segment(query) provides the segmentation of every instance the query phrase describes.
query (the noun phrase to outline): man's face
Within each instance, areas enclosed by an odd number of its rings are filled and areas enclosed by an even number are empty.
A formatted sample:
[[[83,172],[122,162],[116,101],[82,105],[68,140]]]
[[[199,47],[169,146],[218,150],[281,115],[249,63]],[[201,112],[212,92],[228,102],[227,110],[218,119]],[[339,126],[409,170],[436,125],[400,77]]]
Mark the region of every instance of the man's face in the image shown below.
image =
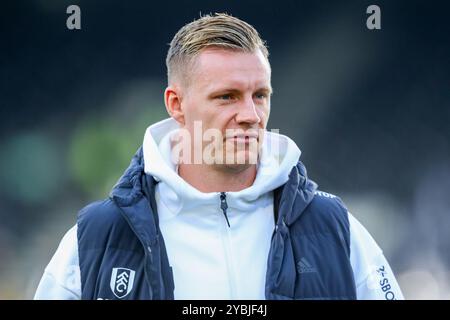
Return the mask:
[[[220,167],[226,170],[240,171],[249,167],[257,157],[263,138],[262,133],[266,127],[270,112],[271,78],[270,66],[267,60],[259,50],[253,53],[233,51],[216,48],[206,48],[196,58],[192,73],[188,75],[189,79],[189,84],[183,88],[181,106],[184,116],[184,126],[194,138],[194,122],[201,121],[203,133],[210,129],[217,129],[223,136],[222,141],[223,163]],[[235,159],[234,163],[230,163],[229,159]],[[205,148],[205,142],[201,148]]]

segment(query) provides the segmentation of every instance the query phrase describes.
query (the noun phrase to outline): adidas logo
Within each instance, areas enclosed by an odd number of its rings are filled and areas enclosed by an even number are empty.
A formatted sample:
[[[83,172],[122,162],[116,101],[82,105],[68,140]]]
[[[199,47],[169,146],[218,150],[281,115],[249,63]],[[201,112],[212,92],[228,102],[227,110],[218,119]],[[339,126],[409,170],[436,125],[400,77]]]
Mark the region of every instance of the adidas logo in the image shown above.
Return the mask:
[[[303,256],[297,264],[297,269],[298,273],[315,273],[318,271],[306,260]]]

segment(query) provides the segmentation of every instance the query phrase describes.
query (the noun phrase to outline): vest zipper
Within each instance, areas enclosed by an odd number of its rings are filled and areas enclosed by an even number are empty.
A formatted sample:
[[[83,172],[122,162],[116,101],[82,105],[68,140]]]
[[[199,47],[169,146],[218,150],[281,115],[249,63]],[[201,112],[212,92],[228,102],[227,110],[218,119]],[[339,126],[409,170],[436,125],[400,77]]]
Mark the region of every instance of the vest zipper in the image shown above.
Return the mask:
[[[228,227],[230,227],[230,225],[227,214],[228,205],[226,199],[226,194],[225,192],[221,192],[220,195],[220,207],[222,210],[224,216],[226,220]]]

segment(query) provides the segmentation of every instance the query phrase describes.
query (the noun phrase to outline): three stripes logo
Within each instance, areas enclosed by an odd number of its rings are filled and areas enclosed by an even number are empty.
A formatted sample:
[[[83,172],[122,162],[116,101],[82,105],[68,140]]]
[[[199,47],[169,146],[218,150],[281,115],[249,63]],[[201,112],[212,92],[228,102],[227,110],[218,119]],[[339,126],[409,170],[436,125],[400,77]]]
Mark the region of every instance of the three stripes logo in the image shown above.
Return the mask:
[[[316,273],[317,271],[307,260],[305,257],[303,257],[298,261],[297,266],[297,272],[301,274],[308,273]]]
[[[110,283],[110,287],[115,296],[120,299],[128,295],[131,291],[134,283],[135,271],[130,269],[124,268],[112,268],[112,274]]]

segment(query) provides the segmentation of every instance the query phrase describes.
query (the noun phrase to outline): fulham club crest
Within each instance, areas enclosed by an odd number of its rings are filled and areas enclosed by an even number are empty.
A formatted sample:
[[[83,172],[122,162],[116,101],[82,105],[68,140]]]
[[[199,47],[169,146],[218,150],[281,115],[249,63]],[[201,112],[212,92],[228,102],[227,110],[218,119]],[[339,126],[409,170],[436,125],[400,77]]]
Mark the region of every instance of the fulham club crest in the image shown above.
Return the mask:
[[[112,268],[112,274],[110,283],[110,287],[112,291],[117,298],[121,299],[128,295],[131,291],[133,287],[134,279],[135,275],[135,271],[130,269],[124,268]]]

